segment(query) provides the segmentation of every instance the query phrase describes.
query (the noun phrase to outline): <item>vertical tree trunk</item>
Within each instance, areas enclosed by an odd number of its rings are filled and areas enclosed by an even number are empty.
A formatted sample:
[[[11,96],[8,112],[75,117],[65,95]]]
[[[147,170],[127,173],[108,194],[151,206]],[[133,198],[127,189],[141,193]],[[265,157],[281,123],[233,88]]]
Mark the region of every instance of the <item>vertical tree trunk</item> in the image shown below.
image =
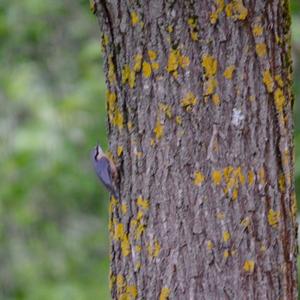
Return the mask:
[[[175,1],[171,0],[131,1],[96,0],[94,7],[101,27],[108,92],[107,102],[109,133],[112,154],[118,166],[120,175],[120,200],[111,199],[111,291],[114,299],[297,299],[295,198],[293,178],[292,106],[290,46],[290,24],[287,0],[232,0]]]

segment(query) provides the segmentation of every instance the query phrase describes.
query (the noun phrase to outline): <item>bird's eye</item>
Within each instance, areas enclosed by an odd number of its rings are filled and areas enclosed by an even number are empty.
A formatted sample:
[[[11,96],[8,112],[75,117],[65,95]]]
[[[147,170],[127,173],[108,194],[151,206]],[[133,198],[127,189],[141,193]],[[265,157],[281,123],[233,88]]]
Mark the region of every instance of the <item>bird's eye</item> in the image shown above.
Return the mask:
[[[95,158],[96,160],[99,153],[96,147],[94,154],[95,152],[94,156],[94,160]]]

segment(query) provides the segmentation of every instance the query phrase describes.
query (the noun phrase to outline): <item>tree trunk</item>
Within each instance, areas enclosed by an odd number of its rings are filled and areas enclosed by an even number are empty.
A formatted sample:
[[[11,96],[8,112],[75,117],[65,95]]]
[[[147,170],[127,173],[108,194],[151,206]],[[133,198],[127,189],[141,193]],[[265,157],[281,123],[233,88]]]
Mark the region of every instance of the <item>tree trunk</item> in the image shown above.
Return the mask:
[[[109,135],[112,155],[118,167],[120,200],[111,199],[110,223],[111,245],[111,291],[113,299],[297,299],[296,244],[296,208],[293,173],[292,108],[290,42],[290,20],[287,0],[243,0],[176,1],[172,0],[125,1],[95,0],[94,10],[99,20],[105,57],[105,68],[108,91],[107,103]]]

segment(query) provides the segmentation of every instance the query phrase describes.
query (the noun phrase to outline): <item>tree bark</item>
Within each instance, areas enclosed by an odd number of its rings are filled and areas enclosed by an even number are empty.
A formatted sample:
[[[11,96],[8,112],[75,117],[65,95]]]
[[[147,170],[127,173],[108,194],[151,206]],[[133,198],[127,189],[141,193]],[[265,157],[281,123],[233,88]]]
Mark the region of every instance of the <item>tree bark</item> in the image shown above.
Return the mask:
[[[108,126],[111,152],[119,171],[119,200],[112,198],[110,203],[111,269],[110,276],[112,299],[297,299],[296,242],[296,209],[293,167],[293,138],[290,43],[290,19],[287,0],[232,0],[177,1],[173,0],[129,1],[95,0],[94,11],[98,18],[102,34],[108,92],[107,97]]]

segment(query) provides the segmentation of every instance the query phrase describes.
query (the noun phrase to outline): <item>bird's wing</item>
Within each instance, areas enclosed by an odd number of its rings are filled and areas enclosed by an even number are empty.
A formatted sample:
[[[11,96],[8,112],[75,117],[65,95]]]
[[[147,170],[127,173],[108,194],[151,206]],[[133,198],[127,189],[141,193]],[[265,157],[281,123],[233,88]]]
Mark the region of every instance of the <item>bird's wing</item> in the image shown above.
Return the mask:
[[[112,189],[112,175],[111,173],[109,160],[106,158],[104,157],[100,159],[97,164],[97,168],[96,171],[98,176],[105,186],[110,190]]]

